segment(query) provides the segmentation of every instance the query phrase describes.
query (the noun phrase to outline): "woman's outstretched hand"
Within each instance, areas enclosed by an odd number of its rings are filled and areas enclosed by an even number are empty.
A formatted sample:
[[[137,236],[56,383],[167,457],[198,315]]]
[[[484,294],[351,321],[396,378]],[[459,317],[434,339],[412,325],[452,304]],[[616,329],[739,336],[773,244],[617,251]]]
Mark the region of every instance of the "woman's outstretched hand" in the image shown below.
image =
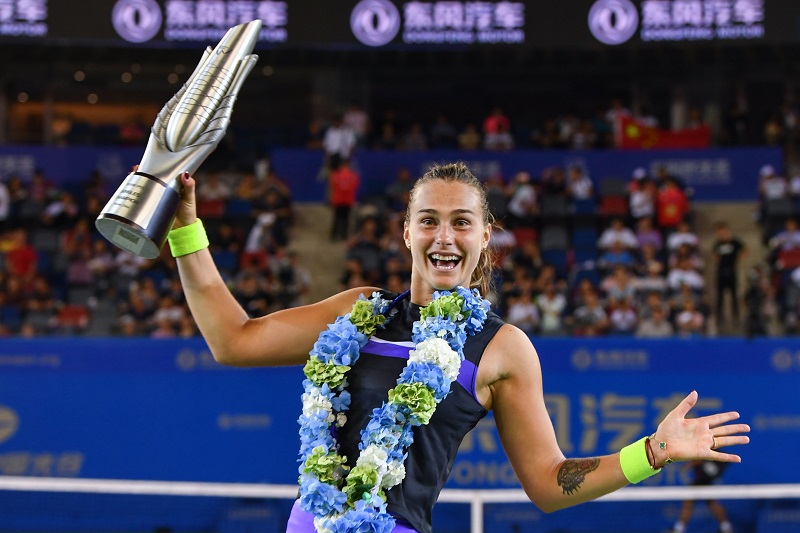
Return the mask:
[[[685,418],[697,402],[698,392],[692,391],[681,403],[670,412],[659,425],[655,434],[655,442],[651,444],[655,458],[655,465],[660,466],[665,464],[668,458],[674,461],[707,460],[726,462],[741,462],[741,458],[734,454],[720,452],[719,449],[734,445],[747,444],[750,437],[741,434],[751,431],[747,424],[731,423],[739,418],[739,413],[733,411],[694,418]],[[660,441],[666,443],[666,449],[659,448]]]

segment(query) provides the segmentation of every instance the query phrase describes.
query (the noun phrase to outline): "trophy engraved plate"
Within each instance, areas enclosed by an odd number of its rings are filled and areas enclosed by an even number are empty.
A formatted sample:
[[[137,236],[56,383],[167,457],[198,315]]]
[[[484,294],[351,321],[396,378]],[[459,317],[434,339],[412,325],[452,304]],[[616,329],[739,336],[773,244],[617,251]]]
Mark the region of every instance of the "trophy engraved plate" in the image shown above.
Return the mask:
[[[128,175],[108,202],[95,222],[98,231],[113,244],[136,255],[147,258],[154,258],[158,256],[170,230],[180,202],[180,175],[185,172],[193,174],[219,143],[227,129],[235,100],[242,85],[257,60],[257,56],[251,53],[257,41],[262,24],[259,19],[230,28],[214,49],[208,48],[187,82],[165,105],[159,113],[152,128],[145,151],[137,169]]]

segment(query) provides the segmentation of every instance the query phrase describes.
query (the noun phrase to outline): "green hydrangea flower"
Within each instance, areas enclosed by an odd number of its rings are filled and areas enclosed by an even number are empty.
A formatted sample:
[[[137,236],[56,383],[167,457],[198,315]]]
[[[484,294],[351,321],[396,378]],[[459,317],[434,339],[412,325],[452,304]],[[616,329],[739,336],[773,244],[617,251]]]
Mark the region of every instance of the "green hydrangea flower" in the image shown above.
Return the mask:
[[[452,294],[441,296],[430,303],[420,310],[421,320],[425,320],[432,317],[444,317],[449,319],[454,322],[463,319],[462,308],[464,301],[463,297],[453,292]]]
[[[346,457],[339,455],[334,452],[326,452],[324,446],[318,446],[313,449],[304,464],[304,472],[315,476],[322,482],[336,485],[338,480],[341,476],[340,469],[345,468]]]
[[[362,499],[365,493],[369,494],[378,482],[378,475],[377,471],[371,468],[362,466],[354,466],[351,470],[347,477],[346,486],[342,489],[348,496],[348,503],[352,508],[357,500]],[[381,490],[378,494],[385,500],[385,493]]]
[[[412,414],[422,426],[427,424],[434,413],[437,406],[433,392],[429,387],[422,383],[416,382],[399,384],[389,391],[389,400],[393,403],[406,406],[411,410]]]
[[[350,322],[355,325],[358,331],[364,334],[368,337],[372,336],[379,326],[385,323],[386,317],[383,315],[373,314],[373,305],[370,301],[361,299],[356,301],[350,313]]]
[[[325,363],[321,361],[318,357],[312,356],[307,362],[303,370],[306,377],[319,387],[327,383],[331,389],[334,389],[342,384],[345,380],[345,374],[349,371],[351,367],[346,365],[337,365],[333,362]]]

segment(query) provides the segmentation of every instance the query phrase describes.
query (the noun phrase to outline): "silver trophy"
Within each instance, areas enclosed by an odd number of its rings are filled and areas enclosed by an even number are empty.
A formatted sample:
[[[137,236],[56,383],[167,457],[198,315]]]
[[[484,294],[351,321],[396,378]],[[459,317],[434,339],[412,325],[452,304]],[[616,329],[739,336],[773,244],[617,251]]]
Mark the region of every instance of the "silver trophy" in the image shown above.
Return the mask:
[[[95,224],[100,233],[113,244],[138,256],[149,258],[157,258],[171,228],[180,200],[180,174],[186,172],[193,174],[220,142],[229,124],[234,102],[245,79],[256,63],[258,56],[251,55],[263,23],[259,19],[230,28],[214,49],[208,47],[190,78],[160,111],[152,128],[146,148],[138,168],[127,176],[99,215]]]

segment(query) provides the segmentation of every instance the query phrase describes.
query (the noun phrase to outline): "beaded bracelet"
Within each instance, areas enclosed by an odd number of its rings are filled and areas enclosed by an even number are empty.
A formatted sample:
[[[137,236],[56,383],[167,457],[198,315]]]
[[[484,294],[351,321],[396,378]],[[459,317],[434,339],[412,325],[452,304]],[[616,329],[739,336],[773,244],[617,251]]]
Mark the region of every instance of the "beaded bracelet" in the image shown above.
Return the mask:
[[[656,469],[651,463],[648,457],[647,448],[647,443],[650,437],[644,437],[639,440],[625,447],[621,450],[619,455],[620,465],[626,478],[630,483],[635,484],[660,472],[660,468]]]
[[[173,257],[179,257],[193,253],[206,248],[209,246],[209,241],[205,230],[201,220],[197,219],[194,223],[178,228],[171,230],[168,235],[168,239],[171,251]]]

